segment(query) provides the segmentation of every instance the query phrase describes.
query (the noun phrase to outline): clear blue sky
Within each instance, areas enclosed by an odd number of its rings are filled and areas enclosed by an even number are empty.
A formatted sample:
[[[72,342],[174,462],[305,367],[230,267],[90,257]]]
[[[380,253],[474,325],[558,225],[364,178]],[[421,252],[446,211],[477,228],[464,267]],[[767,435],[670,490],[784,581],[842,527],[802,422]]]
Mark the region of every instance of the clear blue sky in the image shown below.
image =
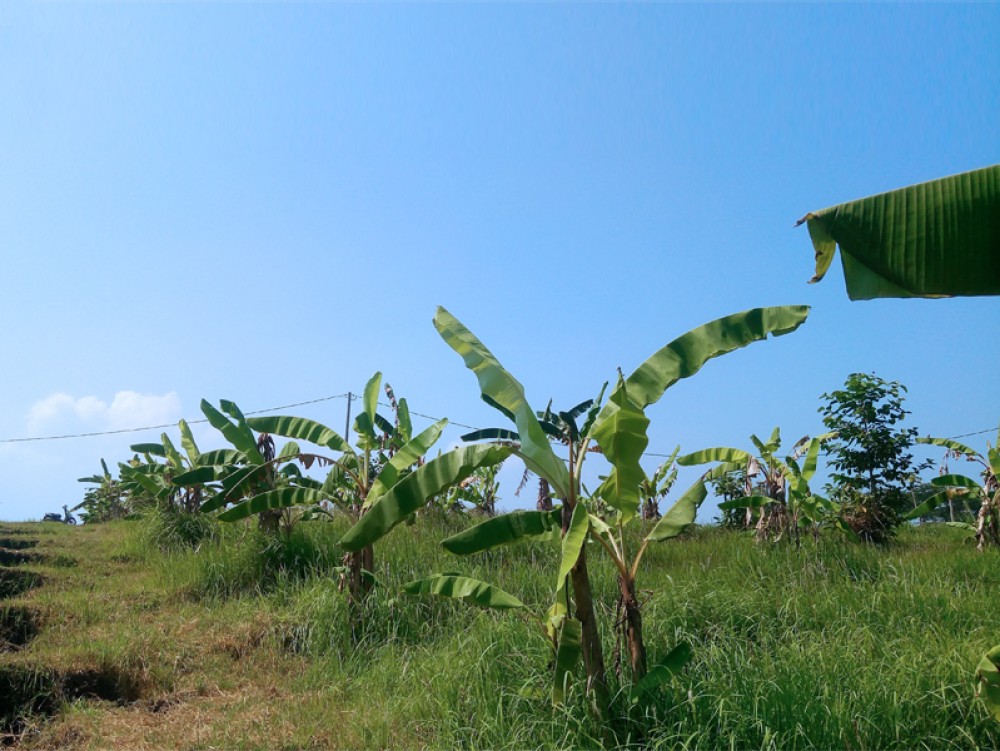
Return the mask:
[[[197,418],[200,399],[230,398],[247,411],[358,390],[379,369],[416,411],[485,427],[503,422],[479,400],[475,380],[431,327],[435,306],[442,303],[479,335],[524,383],[534,406],[575,404],[679,334],[720,315],[762,305],[806,303],[814,309],[798,333],[715,360],[652,407],[651,452],[737,444],[780,424],[788,442],[821,429],[818,397],[861,370],[907,385],[912,426],[948,437],[997,425],[1000,414],[996,345],[1000,299],[848,302],[838,267],[812,287],[812,250],[806,231],[792,224],[806,212],[888,189],[1000,162],[1000,5],[425,5],[4,2],[0,7],[0,307],[5,368],[0,400],[0,439],[97,431]],[[159,437],[152,433],[0,445],[0,519],[34,518],[82,498],[76,479],[129,456],[128,444]],[[294,410],[343,429],[343,399]],[[223,447],[224,439],[200,429],[201,448]],[[508,481],[502,503],[509,507],[533,502],[514,498]],[[981,449],[992,434],[967,439]]]

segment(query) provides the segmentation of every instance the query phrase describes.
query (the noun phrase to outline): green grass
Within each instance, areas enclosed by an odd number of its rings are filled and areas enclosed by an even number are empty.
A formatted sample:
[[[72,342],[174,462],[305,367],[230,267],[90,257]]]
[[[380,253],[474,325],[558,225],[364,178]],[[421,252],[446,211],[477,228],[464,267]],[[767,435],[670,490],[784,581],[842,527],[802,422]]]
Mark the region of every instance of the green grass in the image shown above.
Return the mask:
[[[176,530],[163,518],[68,529],[57,525],[19,525],[23,530],[44,532],[33,550],[49,558],[22,568],[43,574],[43,583],[4,604],[32,609],[42,627],[28,647],[0,655],[0,674],[35,683],[50,699],[18,726],[22,747],[115,748],[590,748],[602,745],[578,684],[562,709],[549,705],[551,652],[535,621],[444,601],[399,595],[401,583],[436,572],[457,571],[498,584],[542,613],[552,596],[558,558],[552,546],[525,545],[460,559],[445,553],[437,543],[465,523],[452,517],[431,514],[396,530],[376,547],[377,589],[365,606],[363,627],[352,636],[344,594],[338,588],[340,523],[303,523],[279,544],[262,538],[252,524]],[[632,706],[616,677],[615,731],[619,745],[646,748],[764,749],[993,748],[1000,746],[1000,728],[974,696],[972,677],[978,658],[1000,639],[993,596],[1000,582],[1000,553],[978,554],[948,527],[906,529],[887,550],[853,546],[832,538],[794,548],[756,545],[746,536],[712,529],[650,549],[640,574],[646,642],[652,662],[664,656],[680,639],[691,642],[695,656],[684,672],[643,704]],[[614,669],[613,611],[617,589],[612,571],[594,548],[591,565],[609,668]]]

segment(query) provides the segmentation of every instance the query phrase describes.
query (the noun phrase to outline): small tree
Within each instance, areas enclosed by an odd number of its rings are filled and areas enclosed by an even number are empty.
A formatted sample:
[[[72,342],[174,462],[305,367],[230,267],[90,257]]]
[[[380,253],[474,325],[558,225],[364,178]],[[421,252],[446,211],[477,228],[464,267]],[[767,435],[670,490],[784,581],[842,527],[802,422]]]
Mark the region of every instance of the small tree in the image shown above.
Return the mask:
[[[900,520],[900,513],[909,509],[910,489],[919,481],[917,474],[929,465],[916,463],[910,450],[915,442],[918,429],[895,427],[908,413],[903,407],[905,386],[895,381],[887,381],[872,374],[853,373],[847,379],[844,388],[821,396],[827,403],[819,409],[825,426],[837,435],[824,445],[832,471],[828,490],[833,498],[841,503],[844,519],[864,541],[883,542],[891,537]]]

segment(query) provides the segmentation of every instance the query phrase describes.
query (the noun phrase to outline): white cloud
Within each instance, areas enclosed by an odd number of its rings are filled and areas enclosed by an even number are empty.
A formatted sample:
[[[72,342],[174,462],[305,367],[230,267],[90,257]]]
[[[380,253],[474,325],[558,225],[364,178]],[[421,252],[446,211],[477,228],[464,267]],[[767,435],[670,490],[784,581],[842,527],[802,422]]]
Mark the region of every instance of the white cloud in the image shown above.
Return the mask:
[[[77,429],[91,432],[148,426],[176,422],[181,416],[180,398],[173,391],[163,395],[142,394],[132,391],[120,391],[115,394],[110,404],[93,395],[77,398],[65,393],[53,394],[35,403],[28,411],[27,422],[29,432],[32,436],[47,431]]]

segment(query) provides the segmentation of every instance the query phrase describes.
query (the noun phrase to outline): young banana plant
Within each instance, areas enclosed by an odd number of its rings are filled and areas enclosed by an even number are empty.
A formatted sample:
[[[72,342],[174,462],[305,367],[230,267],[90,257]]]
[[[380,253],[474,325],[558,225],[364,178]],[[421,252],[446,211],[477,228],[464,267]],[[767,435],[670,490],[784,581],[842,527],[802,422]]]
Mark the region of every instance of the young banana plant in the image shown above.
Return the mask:
[[[635,593],[635,574],[648,543],[673,538],[692,522],[698,506],[707,493],[700,480],[651,531],[634,557],[624,552],[620,527],[638,515],[639,485],[646,477],[638,461],[647,445],[645,408],[655,403],[672,384],[697,372],[708,360],[769,336],[793,332],[805,319],[809,309],[803,305],[753,310],[719,319],[683,335],[655,353],[626,379],[621,377],[606,405],[593,405],[581,427],[570,413],[559,413],[570,434],[563,457],[555,453],[549,435],[528,402],[522,384],[507,371],[484,344],[444,308],[439,308],[433,322],[439,333],[477,377],[482,398],[514,423],[514,429],[491,437],[500,443],[464,446],[437,459],[442,469],[431,473],[430,462],[384,495],[341,541],[349,550],[373,542],[430,496],[465,479],[481,461],[497,461],[511,454],[520,457],[527,469],[544,479],[561,505],[552,511],[516,511],[490,519],[442,542],[450,552],[463,556],[525,539],[559,539],[562,554],[554,586],[556,594],[547,622],[556,642],[556,698],[561,697],[562,688],[576,658],[582,654],[587,676],[587,688],[603,718],[611,702],[587,564],[587,540],[591,540],[610,553],[628,592],[633,614],[639,614]],[[586,494],[582,481],[584,463],[594,443],[611,465],[611,472],[592,498]],[[447,574],[416,582],[410,589],[446,595],[456,590]],[[610,524],[593,513],[597,498],[617,515]],[[637,648],[634,673],[641,678],[645,672],[644,651]],[[641,623],[631,631],[641,645]]]
[[[1000,547],[1000,459],[1000,430],[994,446],[988,445],[986,455],[952,439],[928,437],[918,438],[917,442],[946,448],[945,462],[950,457],[958,458],[964,456],[967,460],[981,465],[981,482],[961,474],[947,473],[932,479],[930,483],[942,489],[903,517],[907,520],[918,518],[930,512],[946,498],[950,501],[953,496],[960,495],[980,502],[975,526],[970,528],[975,533],[978,551],[989,545]],[[955,526],[969,528],[969,525],[955,522]]]
[[[393,423],[377,412],[382,373],[375,373],[366,385],[361,401],[361,410],[352,426],[357,436],[355,447],[334,431],[319,422],[300,417],[282,416],[255,417],[244,420],[247,431],[291,439],[274,462],[296,460],[307,468],[313,464],[332,465],[323,483],[296,472],[288,473],[287,482],[280,487],[261,488],[256,493],[240,495],[242,486],[260,465],[252,460],[242,479],[230,486],[228,497],[239,501],[219,516],[222,521],[233,521],[257,514],[273,513],[296,506],[320,508],[329,501],[356,520],[365,518],[375,502],[407,476],[412,466],[421,463],[425,454],[438,438],[448,421],[441,419],[414,437],[405,399],[396,400],[391,388],[385,386],[396,418]],[[349,550],[344,563],[344,575],[352,605],[359,603],[371,589],[374,579],[374,552],[370,543]],[[296,441],[306,442],[336,453],[338,457],[302,452]],[[249,449],[251,443],[241,431],[239,448]]]
[[[766,443],[753,434],[749,437],[757,450],[755,454],[736,448],[724,447],[709,448],[679,457],[676,462],[684,467],[713,462],[720,462],[742,472],[745,479],[745,496],[720,503],[720,510],[747,509],[748,521],[756,518],[755,535],[758,541],[772,540],[776,542],[786,536],[800,544],[800,531],[803,526],[816,527],[823,514],[832,508],[830,502],[812,493],[808,484],[816,471],[819,452],[823,442],[832,436],[826,434],[811,439],[807,436],[799,440],[794,446],[791,454],[783,460],[776,455],[780,447],[780,430],[776,427]],[[800,468],[798,461],[804,457],[804,462]]]

